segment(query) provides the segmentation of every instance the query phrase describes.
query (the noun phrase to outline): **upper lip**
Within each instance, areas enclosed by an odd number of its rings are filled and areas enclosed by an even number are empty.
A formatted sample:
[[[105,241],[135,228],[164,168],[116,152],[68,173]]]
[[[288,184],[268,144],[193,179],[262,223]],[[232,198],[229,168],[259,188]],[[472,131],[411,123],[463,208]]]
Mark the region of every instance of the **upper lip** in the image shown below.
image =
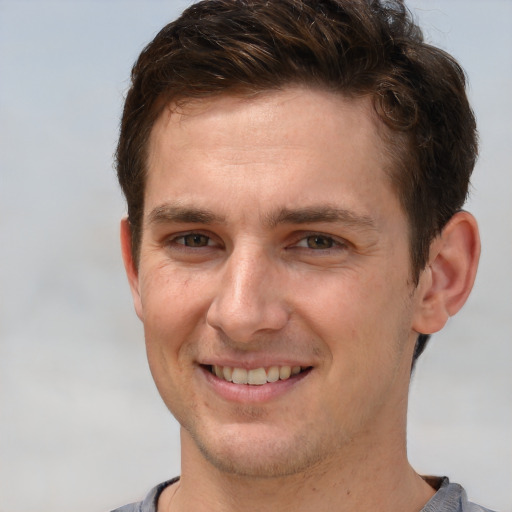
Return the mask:
[[[306,362],[294,359],[268,357],[262,358],[258,357],[258,358],[233,359],[229,358],[210,358],[199,361],[200,366],[216,366],[238,368],[242,368],[248,370],[262,368],[269,368],[273,366],[281,367],[284,366],[296,367],[294,366],[308,367],[313,366],[310,361]]]

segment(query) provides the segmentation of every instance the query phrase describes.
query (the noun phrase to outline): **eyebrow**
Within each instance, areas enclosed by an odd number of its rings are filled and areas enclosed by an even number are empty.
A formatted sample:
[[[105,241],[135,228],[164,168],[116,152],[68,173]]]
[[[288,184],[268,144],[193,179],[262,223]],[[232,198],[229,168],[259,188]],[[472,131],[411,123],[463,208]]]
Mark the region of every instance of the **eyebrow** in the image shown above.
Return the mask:
[[[350,228],[377,231],[376,224],[372,217],[330,205],[319,205],[293,209],[283,208],[264,216],[264,223],[272,228],[282,224],[342,223]],[[148,224],[180,223],[203,224],[226,223],[226,218],[215,213],[211,210],[204,208],[185,206],[177,204],[164,204],[154,208],[148,215]]]
[[[353,228],[369,230],[377,230],[375,221],[369,216],[357,213],[349,210],[328,205],[321,205],[295,209],[290,209],[284,208],[267,217],[267,223],[272,227],[282,224],[298,224],[321,223],[341,223]]]
[[[202,208],[192,207],[187,207],[178,205],[164,204],[153,209],[148,216],[148,224],[159,224],[176,222],[179,223],[197,223],[204,224],[223,223],[225,222],[225,218],[216,214],[210,210]]]

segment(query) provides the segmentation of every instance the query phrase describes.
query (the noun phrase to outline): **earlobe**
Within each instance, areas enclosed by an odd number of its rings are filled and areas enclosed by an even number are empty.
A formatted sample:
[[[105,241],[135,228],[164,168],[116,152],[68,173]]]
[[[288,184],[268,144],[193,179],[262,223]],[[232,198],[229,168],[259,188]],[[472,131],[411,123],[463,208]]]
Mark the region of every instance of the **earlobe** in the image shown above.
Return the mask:
[[[132,295],[136,312],[139,318],[142,320],[142,307],[139,289],[139,282],[138,269],[133,259],[131,239],[131,228],[127,218],[122,218],[120,226],[120,235],[122,255],[125,269]]]
[[[462,211],[455,214],[446,225],[442,232],[431,244],[429,261],[420,278],[420,282],[417,289],[417,303],[413,327],[416,332],[429,334],[439,331],[446,323],[449,317],[457,313],[466,301],[474,284],[480,253],[480,242],[477,223],[473,216],[467,212]]]

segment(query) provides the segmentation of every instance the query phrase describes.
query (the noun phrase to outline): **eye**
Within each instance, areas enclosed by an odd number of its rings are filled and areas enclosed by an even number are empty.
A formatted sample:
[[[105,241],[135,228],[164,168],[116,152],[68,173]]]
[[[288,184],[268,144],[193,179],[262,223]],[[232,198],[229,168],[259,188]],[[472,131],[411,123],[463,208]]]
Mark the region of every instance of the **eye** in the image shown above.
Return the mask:
[[[213,245],[211,238],[203,234],[199,233],[191,233],[179,236],[178,236],[171,241],[175,244],[186,246],[186,247],[197,248],[205,247]]]
[[[344,245],[338,242],[333,238],[329,236],[318,234],[314,234],[305,237],[298,242],[295,246],[316,250],[327,250],[337,246]]]

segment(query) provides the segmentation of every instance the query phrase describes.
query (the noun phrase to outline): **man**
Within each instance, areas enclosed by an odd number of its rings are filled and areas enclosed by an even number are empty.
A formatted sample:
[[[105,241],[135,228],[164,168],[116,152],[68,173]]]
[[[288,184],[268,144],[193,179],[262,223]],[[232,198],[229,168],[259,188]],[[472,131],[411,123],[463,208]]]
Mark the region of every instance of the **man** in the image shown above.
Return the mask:
[[[449,55],[425,44],[402,3],[347,0],[212,0],[193,5],[155,37],[135,63],[123,115],[117,158],[119,179],[128,204],[128,217],[121,225],[123,255],[137,313],[144,325],[149,364],[160,395],[181,426],[182,471],[180,477],[155,487],[141,503],[122,507],[119,511],[260,511],[264,510],[323,511],[485,511],[469,502],[461,487],[444,479],[417,475],[408,462],[406,452],[407,395],[412,368],[430,334],[440,330],[465,302],[474,282],[480,247],[476,221],[462,209],[477,152],[475,122],[465,94],[463,71]]]

